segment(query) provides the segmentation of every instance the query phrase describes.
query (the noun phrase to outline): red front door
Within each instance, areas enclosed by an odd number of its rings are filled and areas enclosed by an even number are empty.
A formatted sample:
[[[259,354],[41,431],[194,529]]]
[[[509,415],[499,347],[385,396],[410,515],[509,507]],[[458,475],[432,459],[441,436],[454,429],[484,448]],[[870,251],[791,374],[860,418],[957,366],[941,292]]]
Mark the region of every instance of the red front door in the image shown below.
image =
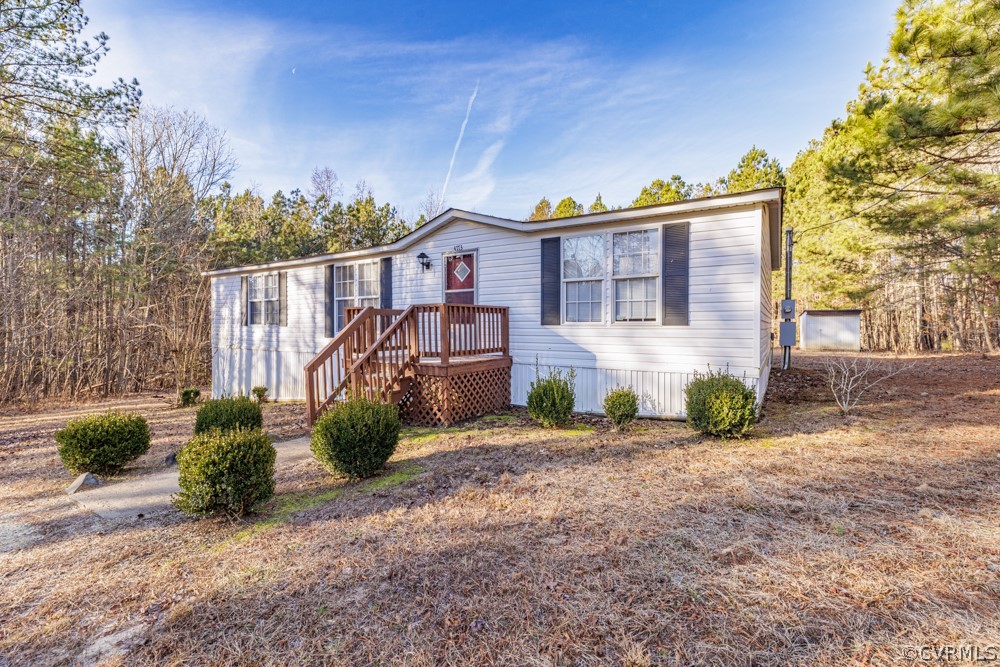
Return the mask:
[[[474,304],[476,300],[476,265],[474,252],[446,257],[446,270],[445,303]]]

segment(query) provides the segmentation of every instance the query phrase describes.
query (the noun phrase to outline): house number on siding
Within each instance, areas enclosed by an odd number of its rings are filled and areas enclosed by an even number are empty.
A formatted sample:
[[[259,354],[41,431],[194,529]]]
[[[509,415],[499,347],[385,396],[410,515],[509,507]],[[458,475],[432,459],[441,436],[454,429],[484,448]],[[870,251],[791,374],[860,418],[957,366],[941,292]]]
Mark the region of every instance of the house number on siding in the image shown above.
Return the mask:
[[[463,249],[463,245],[455,245],[453,249],[454,249],[455,252],[461,252]]]

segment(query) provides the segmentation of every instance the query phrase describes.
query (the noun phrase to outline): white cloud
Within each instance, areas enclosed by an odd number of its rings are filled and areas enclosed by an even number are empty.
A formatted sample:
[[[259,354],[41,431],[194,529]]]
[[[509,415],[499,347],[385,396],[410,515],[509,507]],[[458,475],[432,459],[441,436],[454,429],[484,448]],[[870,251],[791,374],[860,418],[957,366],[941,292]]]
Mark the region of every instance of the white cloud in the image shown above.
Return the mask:
[[[781,71],[732,61],[716,67],[703,61],[706,52],[679,59],[662,50],[640,60],[612,58],[598,46],[567,38],[532,42],[475,35],[439,41],[396,40],[351,26],[294,24],[211,10],[180,10],[173,6],[114,0],[90,0],[91,27],[110,34],[112,51],[99,70],[102,77],[139,77],[147,103],[172,105],[197,111],[228,133],[241,168],[235,180],[238,187],[258,182],[263,193],[306,186],[313,166],[330,165],[348,185],[364,178],[381,198],[409,211],[442,183],[473,84],[482,82],[454,169],[446,204],[521,218],[543,194],[555,199],[570,195],[587,204],[599,190],[608,204],[626,203],[651,179],[677,173],[692,181],[719,177],[754,141],[789,162],[796,149],[822,129],[800,120],[815,102],[798,87],[786,85]],[[826,82],[819,73],[808,89],[818,95]]]
[[[493,173],[493,167],[504,146],[504,140],[498,140],[487,147],[482,153],[472,169],[462,175],[455,183],[455,193],[454,200],[463,202],[460,207],[475,209],[486,202],[495,189],[497,179]]]

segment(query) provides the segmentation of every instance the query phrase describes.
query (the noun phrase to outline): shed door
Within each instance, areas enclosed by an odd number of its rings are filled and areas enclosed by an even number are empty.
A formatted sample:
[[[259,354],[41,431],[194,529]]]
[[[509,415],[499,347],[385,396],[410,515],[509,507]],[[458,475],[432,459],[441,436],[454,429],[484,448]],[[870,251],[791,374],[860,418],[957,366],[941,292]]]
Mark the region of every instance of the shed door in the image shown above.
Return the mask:
[[[467,253],[463,254],[447,256],[446,264],[445,303],[474,304],[476,300],[476,253]]]

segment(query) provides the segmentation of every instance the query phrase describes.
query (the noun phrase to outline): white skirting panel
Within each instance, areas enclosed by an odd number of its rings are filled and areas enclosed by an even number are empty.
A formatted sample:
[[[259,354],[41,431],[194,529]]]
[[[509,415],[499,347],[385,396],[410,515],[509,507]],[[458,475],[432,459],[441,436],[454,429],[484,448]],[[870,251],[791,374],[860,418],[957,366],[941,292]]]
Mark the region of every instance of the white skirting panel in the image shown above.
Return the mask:
[[[304,366],[313,358],[314,353],[303,351],[282,351],[264,349],[216,348],[213,352],[213,372],[212,393],[213,397],[248,395],[253,386],[267,386],[269,398],[276,400],[301,400],[305,398]]]
[[[631,386],[640,397],[640,415],[684,419],[684,388],[691,379],[691,373],[584,368],[575,368],[576,410],[584,412],[602,413],[604,396],[617,386]],[[530,386],[536,376],[536,367],[532,364],[515,364],[512,369],[512,402],[516,405],[525,405]],[[539,370],[544,376],[551,368],[543,365]],[[570,367],[560,367],[564,373],[568,373]]]
[[[771,371],[773,349],[769,348],[766,357],[762,363],[759,374],[759,378],[756,384],[758,409],[762,406],[769,380],[770,371]]]
[[[692,373],[584,368],[575,368],[576,410],[582,412],[603,413],[603,401],[606,393],[619,386],[631,386],[640,397],[640,414],[644,416],[674,419],[686,419],[684,389],[693,377]],[[512,368],[512,404],[525,406],[529,389],[536,376],[536,365],[515,363]],[[746,383],[757,391],[760,398],[763,394],[767,381],[767,367],[762,378],[745,378]],[[561,368],[564,373],[568,373],[569,367],[556,367],[542,366],[538,369],[544,375],[552,368]]]
[[[278,400],[301,400],[305,398],[304,367],[313,356],[311,352],[291,352],[262,349],[250,350],[218,347],[213,353],[213,397],[248,395],[253,386],[267,386],[269,397]],[[681,419],[685,418],[684,389],[692,377],[691,373],[584,368],[576,368],[576,409],[581,412],[602,413],[603,399],[608,392],[619,386],[631,386],[640,397],[640,415]],[[515,405],[526,406],[528,391],[536,376],[536,365],[515,363],[512,368],[512,401]],[[769,365],[764,365],[761,379],[747,378],[747,382],[756,386],[760,398],[766,386]],[[551,368],[543,365],[539,370],[545,375]],[[567,366],[561,367],[564,373],[570,372]]]

